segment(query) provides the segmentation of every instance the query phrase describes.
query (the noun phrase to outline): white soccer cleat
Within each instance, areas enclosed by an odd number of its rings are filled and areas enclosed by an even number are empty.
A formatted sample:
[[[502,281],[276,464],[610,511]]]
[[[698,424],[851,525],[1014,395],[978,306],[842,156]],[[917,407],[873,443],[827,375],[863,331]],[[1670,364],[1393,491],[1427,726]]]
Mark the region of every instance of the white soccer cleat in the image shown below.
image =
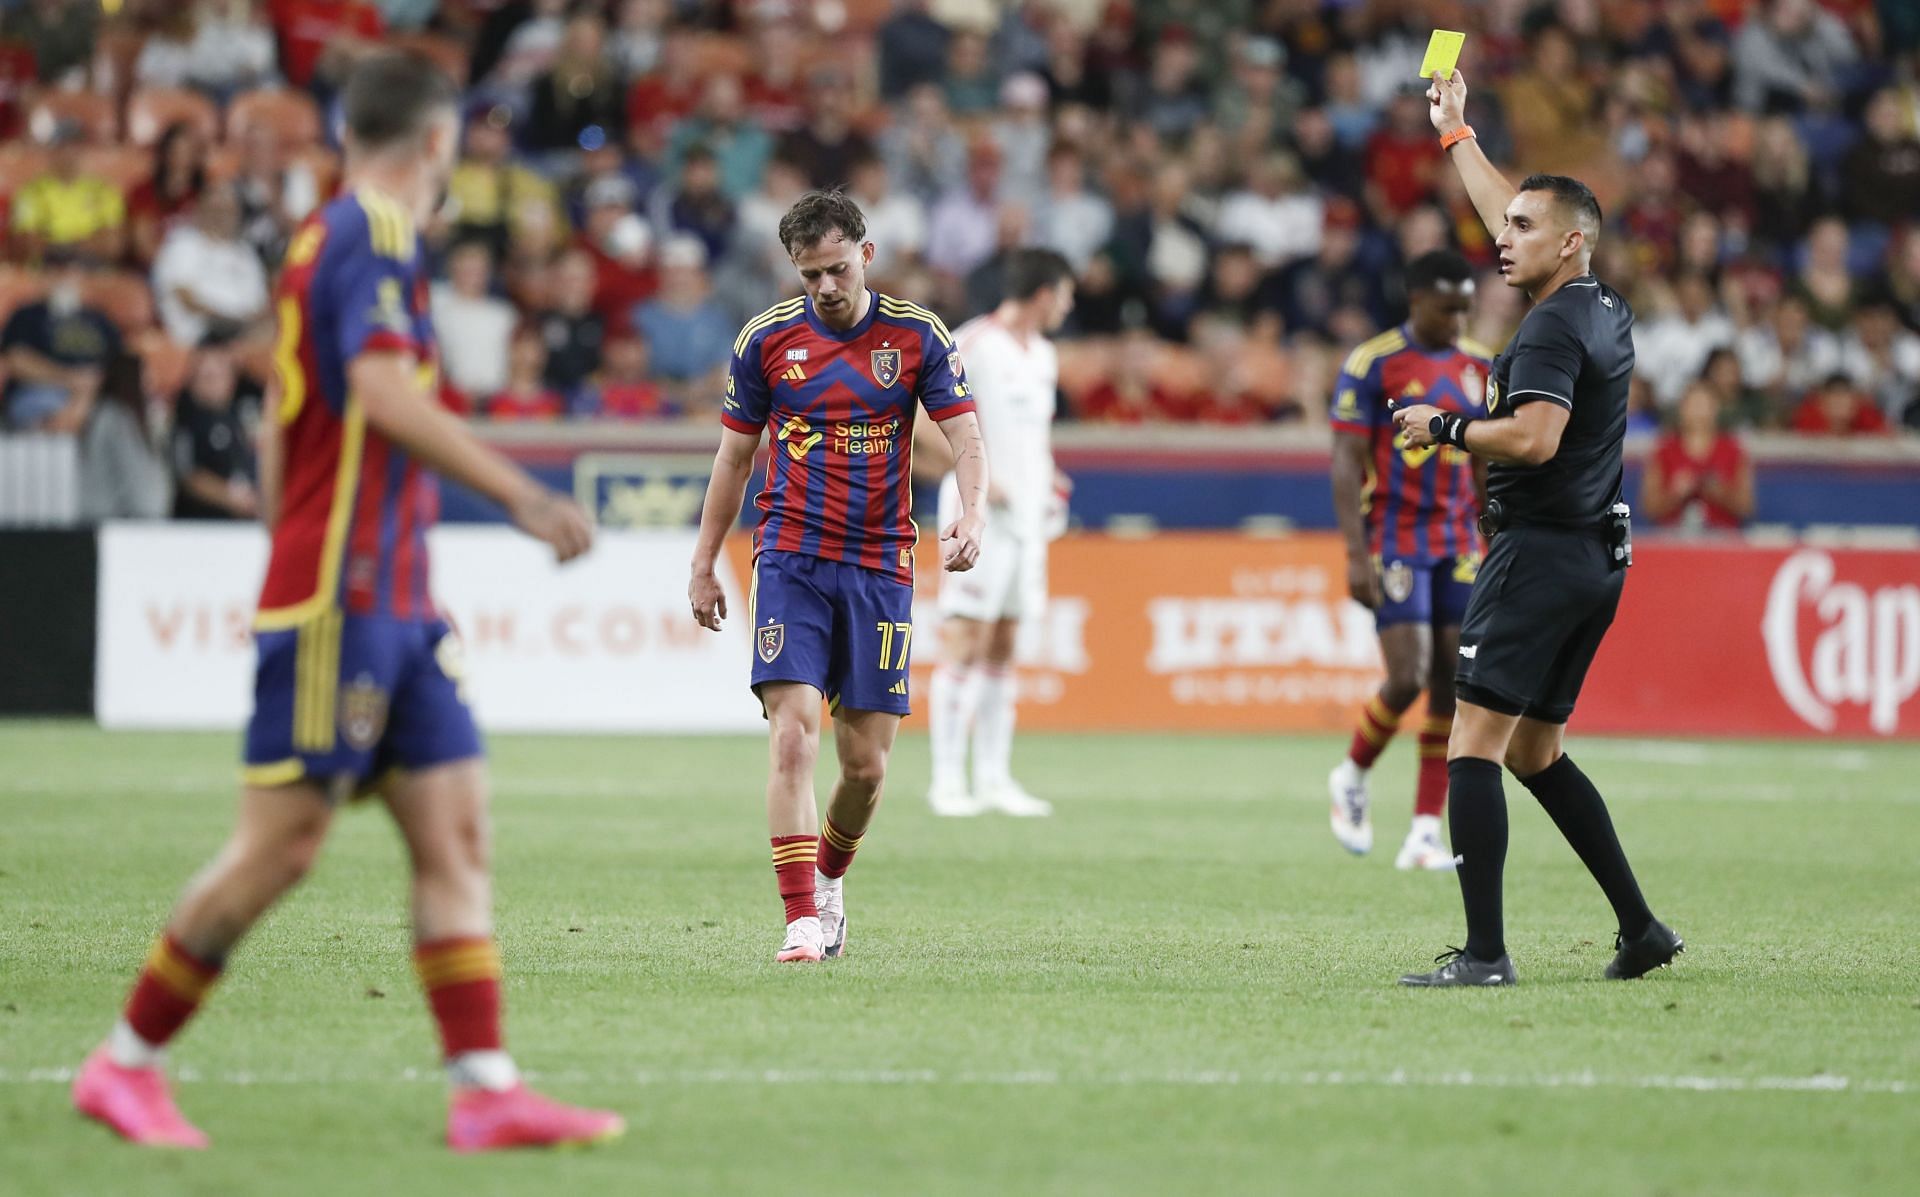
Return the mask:
[[[1415,831],[1409,833],[1395,859],[1395,868],[1404,871],[1422,870],[1451,871],[1456,867],[1456,858],[1435,835]]]
[[[1370,852],[1373,842],[1373,833],[1370,816],[1370,802],[1365,773],[1349,759],[1341,762],[1329,775],[1330,809],[1330,826],[1335,837],[1346,850],[1358,856]]]
[[[829,878],[816,872],[815,900],[823,938],[824,957],[835,958],[844,955],[847,935],[847,922],[844,910],[843,885],[844,878]]]
[[[798,963],[819,962],[825,954],[824,938],[820,918],[801,917],[788,924],[785,939],[776,956],[776,963]]]
[[[1052,805],[1028,792],[1015,781],[1008,779],[984,791],[980,797],[980,804],[983,809],[1018,817],[1047,817],[1053,813]]]
[[[928,791],[928,804],[935,815],[945,817],[972,817],[982,813],[982,806],[962,785],[950,783],[937,783]]]

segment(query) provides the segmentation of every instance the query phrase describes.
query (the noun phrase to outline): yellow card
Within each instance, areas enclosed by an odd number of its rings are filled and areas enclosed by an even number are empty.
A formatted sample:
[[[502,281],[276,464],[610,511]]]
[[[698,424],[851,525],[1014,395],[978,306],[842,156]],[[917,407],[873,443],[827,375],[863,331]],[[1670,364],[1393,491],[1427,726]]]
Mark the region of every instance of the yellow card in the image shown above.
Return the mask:
[[[1465,38],[1465,33],[1439,29],[1435,29],[1432,33],[1421,68],[1421,79],[1430,80],[1436,72],[1445,77],[1450,77],[1457,66]]]

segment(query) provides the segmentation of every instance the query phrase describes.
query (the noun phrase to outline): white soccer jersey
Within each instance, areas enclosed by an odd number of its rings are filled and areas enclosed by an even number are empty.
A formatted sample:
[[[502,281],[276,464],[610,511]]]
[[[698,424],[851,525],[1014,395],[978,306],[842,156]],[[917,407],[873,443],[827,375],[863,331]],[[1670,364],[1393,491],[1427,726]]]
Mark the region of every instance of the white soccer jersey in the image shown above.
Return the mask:
[[[1045,336],[1036,334],[1022,342],[989,314],[968,322],[957,331],[956,340],[986,446],[990,478],[995,489],[1005,496],[1006,508],[990,512],[989,523],[1024,541],[1044,541],[1048,511],[1054,488],[1055,466],[1051,446],[1051,427],[1054,415],[1058,373],[1057,351]]]

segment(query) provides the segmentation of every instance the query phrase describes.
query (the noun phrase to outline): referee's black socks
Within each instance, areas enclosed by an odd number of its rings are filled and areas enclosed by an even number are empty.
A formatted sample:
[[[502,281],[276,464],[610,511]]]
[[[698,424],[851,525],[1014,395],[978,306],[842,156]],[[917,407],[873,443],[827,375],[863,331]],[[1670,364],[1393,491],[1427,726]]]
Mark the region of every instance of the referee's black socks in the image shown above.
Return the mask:
[[[1460,859],[1456,867],[1467,921],[1466,953],[1483,962],[1495,962],[1505,955],[1503,916],[1503,871],[1508,841],[1508,821],[1499,762],[1465,756],[1448,761],[1449,790],[1448,795],[1451,846]]]
[[[1569,756],[1562,755],[1553,765],[1521,781],[1543,807],[1601,887],[1615,911],[1621,934],[1631,940],[1644,932],[1653,919],[1616,835],[1604,801],[1595,787]],[[1458,830],[1453,833],[1458,851]],[[1502,839],[1504,844],[1504,819],[1502,815]]]

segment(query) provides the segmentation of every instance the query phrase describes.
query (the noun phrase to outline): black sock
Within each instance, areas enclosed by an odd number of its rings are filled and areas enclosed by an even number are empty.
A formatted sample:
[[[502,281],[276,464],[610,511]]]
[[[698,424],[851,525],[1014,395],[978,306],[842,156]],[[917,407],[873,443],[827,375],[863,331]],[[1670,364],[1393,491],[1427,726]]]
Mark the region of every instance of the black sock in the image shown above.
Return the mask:
[[[1521,782],[1541,804],[1605,893],[1616,914],[1621,934],[1628,939],[1636,938],[1653,920],[1616,834],[1604,801],[1594,785],[1570,758],[1563,754],[1554,764]]]
[[[1499,763],[1479,758],[1458,758],[1448,762],[1449,786],[1448,803],[1451,846],[1460,859],[1456,868],[1467,920],[1466,952],[1476,959],[1490,963],[1505,955],[1502,894],[1504,861],[1508,842],[1508,821]]]

